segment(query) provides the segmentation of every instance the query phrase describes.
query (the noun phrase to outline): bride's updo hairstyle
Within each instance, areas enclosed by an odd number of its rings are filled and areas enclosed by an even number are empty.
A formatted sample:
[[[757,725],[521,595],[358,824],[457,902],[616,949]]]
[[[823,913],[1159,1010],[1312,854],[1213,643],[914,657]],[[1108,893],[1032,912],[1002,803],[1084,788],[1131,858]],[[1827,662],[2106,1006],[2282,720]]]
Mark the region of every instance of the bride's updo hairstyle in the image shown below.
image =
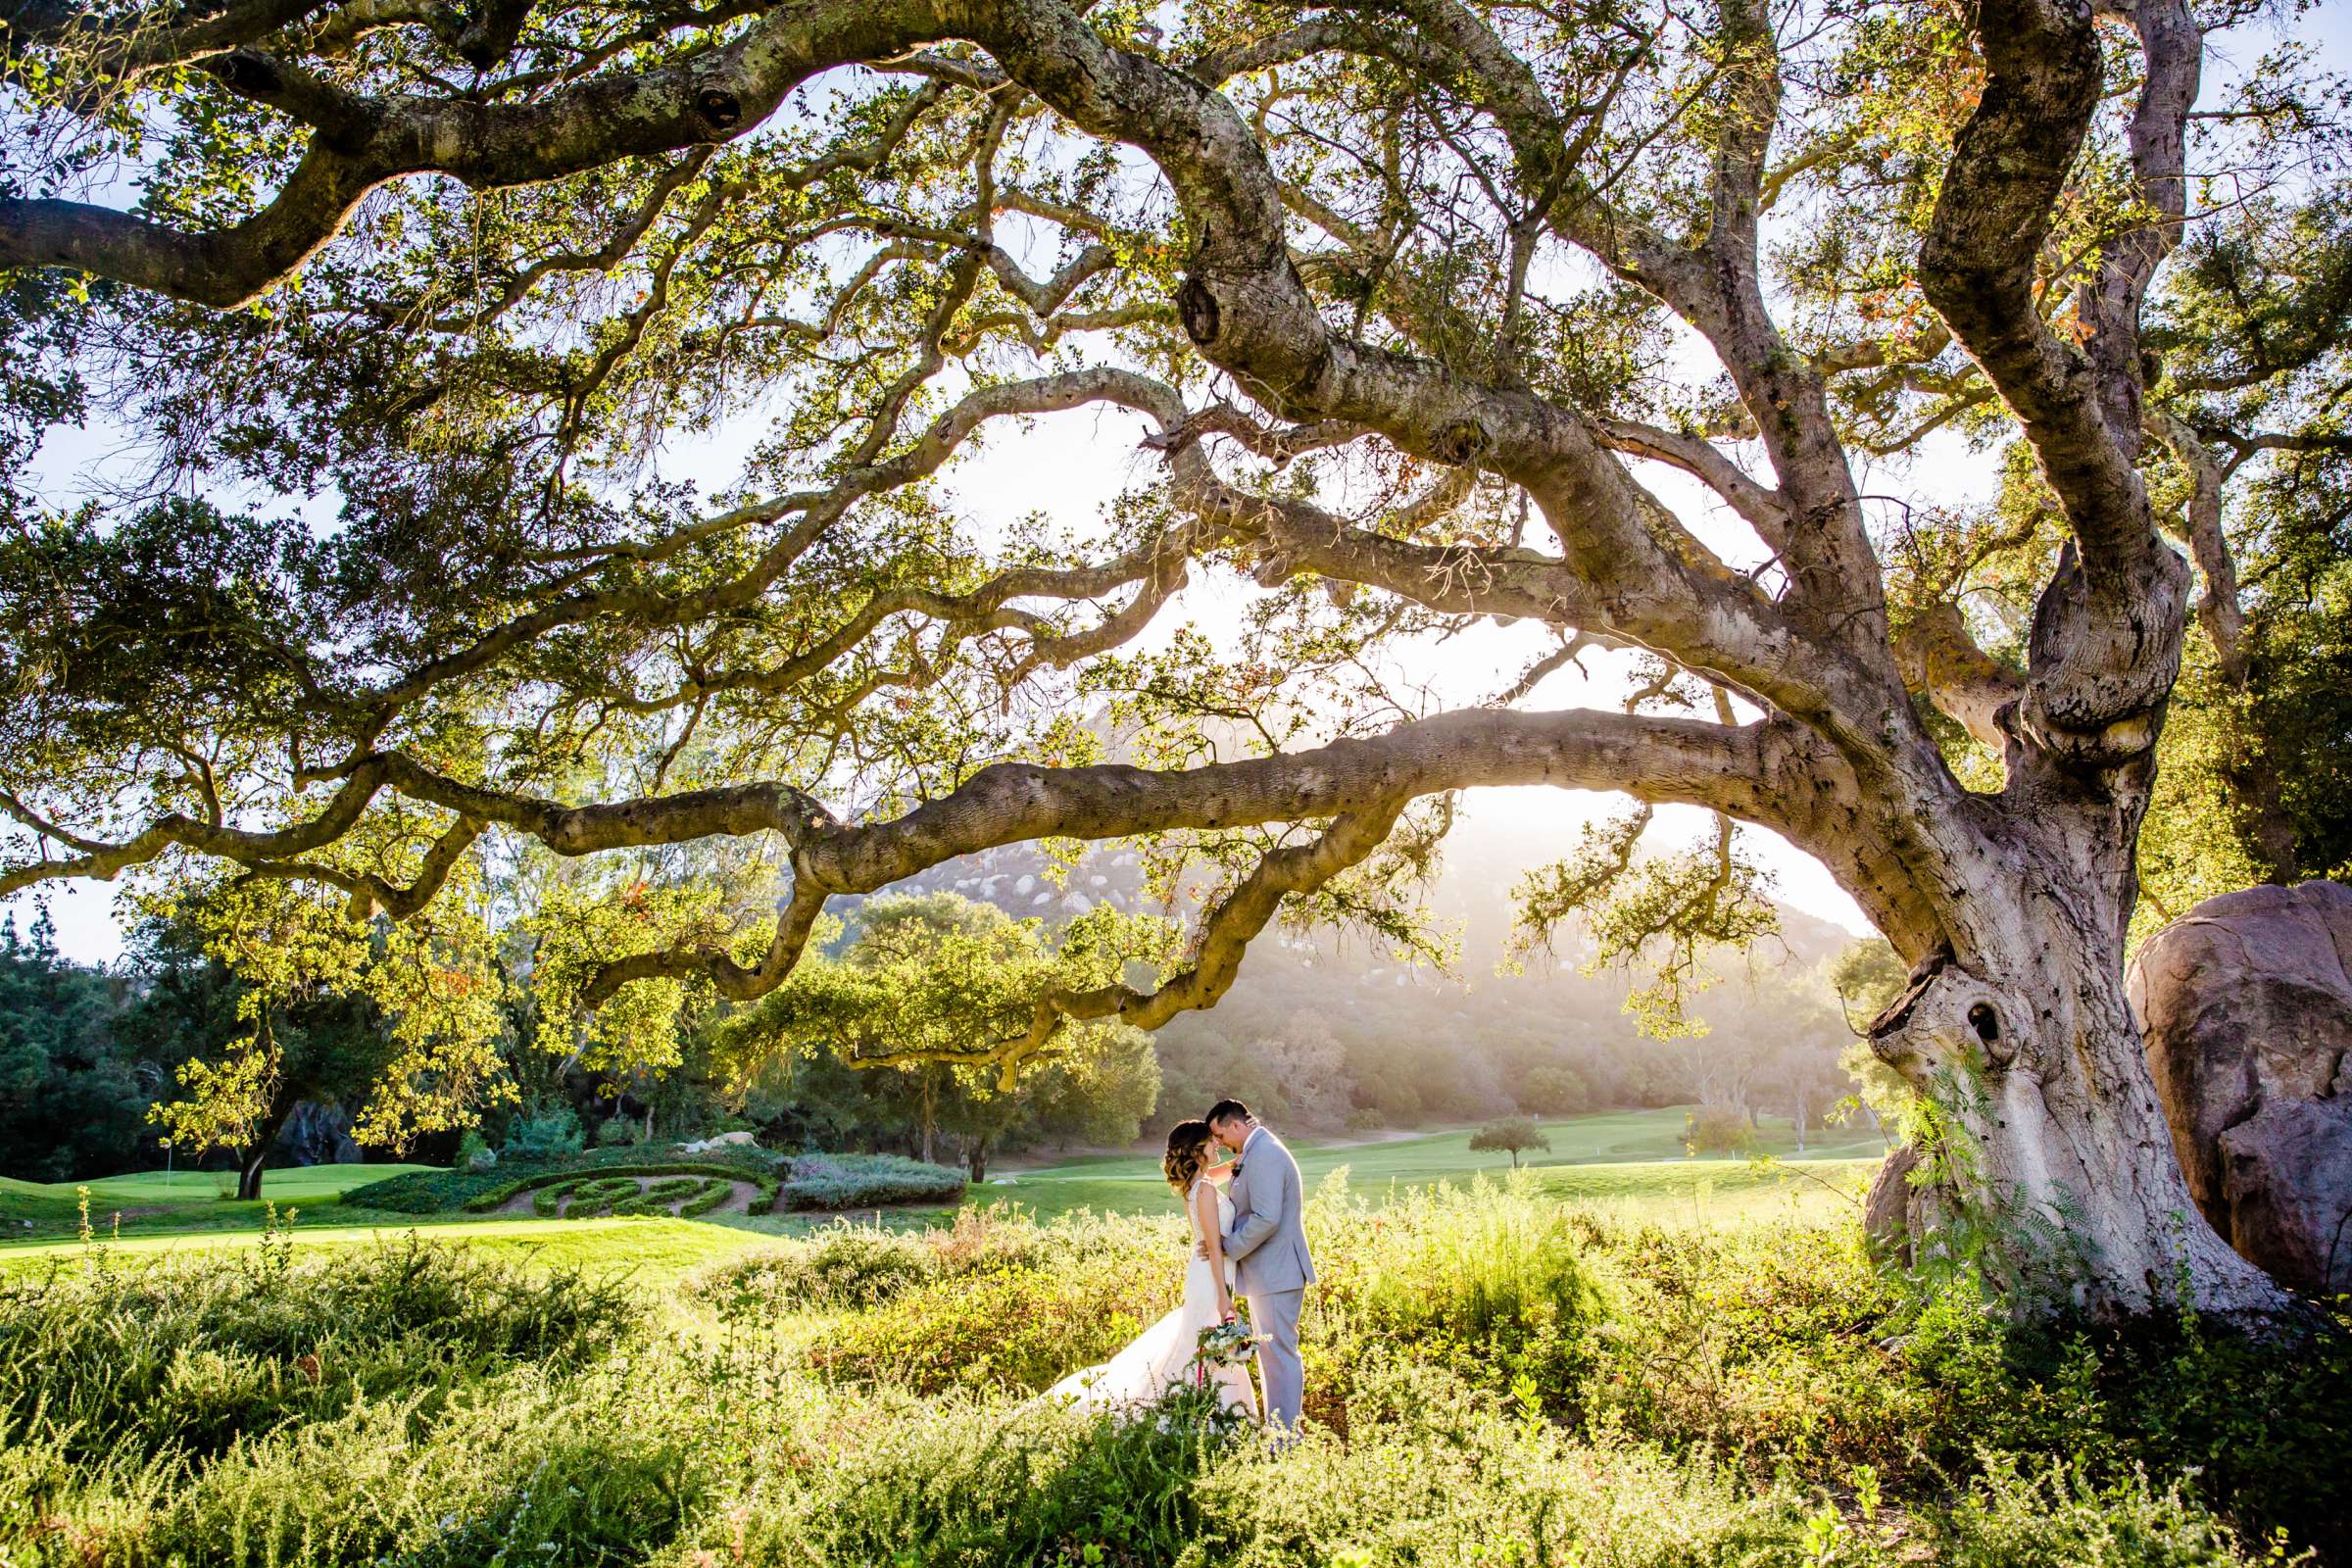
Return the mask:
[[[1211,1134],[1207,1121],[1195,1119],[1181,1122],[1169,1131],[1163,1162],[1163,1174],[1171,1187],[1180,1197],[1188,1194],[1206,1162]]]

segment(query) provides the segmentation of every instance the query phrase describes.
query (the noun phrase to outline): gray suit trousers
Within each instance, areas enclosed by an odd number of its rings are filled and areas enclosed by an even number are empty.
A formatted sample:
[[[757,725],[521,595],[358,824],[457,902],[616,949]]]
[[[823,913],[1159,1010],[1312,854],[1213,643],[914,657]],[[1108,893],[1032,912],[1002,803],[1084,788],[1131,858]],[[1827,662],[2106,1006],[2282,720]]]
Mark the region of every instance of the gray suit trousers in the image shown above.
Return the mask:
[[[1280,1431],[1296,1430],[1299,1417],[1303,1384],[1298,1326],[1304,1293],[1302,1288],[1285,1291],[1248,1294],[1251,1333],[1264,1338],[1255,1350],[1264,1398],[1264,1417],[1268,1427]]]

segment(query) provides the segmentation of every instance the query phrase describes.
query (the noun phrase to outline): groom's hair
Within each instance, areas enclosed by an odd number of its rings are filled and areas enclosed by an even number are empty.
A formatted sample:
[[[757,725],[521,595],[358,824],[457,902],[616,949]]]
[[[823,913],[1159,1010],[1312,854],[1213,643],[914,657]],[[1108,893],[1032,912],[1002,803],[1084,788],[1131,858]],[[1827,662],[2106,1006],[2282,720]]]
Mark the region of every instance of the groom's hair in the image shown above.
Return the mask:
[[[1237,1100],[1225,1099],[1218,1102],[1207,1111],[1203,1119],[1212,1126],[1229,1119],[1238,1118],[1246,1120],[1252,1118],[1248,1106]]]

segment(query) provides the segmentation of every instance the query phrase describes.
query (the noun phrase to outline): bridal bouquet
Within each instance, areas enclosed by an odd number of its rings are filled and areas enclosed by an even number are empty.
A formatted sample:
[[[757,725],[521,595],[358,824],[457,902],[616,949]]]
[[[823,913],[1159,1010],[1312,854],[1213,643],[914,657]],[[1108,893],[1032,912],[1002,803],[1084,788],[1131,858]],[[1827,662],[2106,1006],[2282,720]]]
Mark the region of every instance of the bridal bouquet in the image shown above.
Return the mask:
[[[1199,1331],[1195,1362],[1204,1370],[1211,1366],[1232,1366],[1246,1364],[1255,1347],[1264,1337],[1252,1335],[1242,1321],[1232,1319]]]

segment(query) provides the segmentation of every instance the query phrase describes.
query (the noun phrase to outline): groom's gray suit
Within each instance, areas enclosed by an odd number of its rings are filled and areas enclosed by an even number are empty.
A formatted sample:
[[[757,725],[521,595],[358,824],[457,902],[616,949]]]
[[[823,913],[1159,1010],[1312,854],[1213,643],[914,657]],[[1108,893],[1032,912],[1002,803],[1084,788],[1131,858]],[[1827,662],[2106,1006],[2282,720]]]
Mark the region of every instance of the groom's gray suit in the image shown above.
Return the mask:
[[[1235,1260],[1237,1284],[1249,1302],[1252,1332],[1264,1337],[1256,1352],[1269,1422],[1288,1428],[1298,1424],[1304,1377],[1298,1347],[1298,1323],[1304,1288],[1316,1278],[1301,1223],[1302,1192],[1299,1170],[1286,1147],[1262,1126],[1250,1133],[1238,1160],[1229,1191],[1236,1217],[1232,1231],[1221,1239],[1225,1255]]]

